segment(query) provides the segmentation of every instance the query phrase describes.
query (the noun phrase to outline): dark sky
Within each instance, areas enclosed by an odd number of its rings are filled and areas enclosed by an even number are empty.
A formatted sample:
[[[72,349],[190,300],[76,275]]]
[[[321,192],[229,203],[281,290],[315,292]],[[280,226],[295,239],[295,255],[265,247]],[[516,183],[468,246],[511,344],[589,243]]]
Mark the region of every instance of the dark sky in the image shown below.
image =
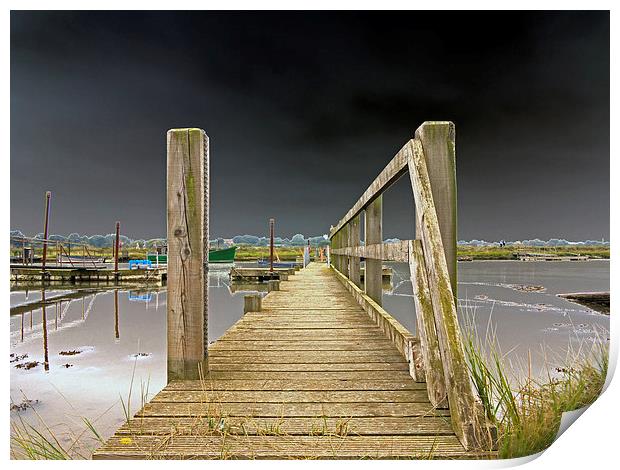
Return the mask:
[[[51,232],[111,233],[118,218],[124,233],[132,237],[165,236],[165,130],[175,127],[202,127],[211,138],[211,235],[266,234],[268,217],[277,217],[277,235],[322,234],[343,215],[424,120],[453,120],[456,125],[460,239],[484,238],[489,240],[562,237],[570,239],[609,238],[609,16],[607,12],[380,12],[365,13],[309,12],[214,13],[210,12],[12,12],[11,23],[11,226],[32,235],[42,230],[44,190],[53,191]],[[411,237],[413,198],[404,178],[384,197],[385,236]]]

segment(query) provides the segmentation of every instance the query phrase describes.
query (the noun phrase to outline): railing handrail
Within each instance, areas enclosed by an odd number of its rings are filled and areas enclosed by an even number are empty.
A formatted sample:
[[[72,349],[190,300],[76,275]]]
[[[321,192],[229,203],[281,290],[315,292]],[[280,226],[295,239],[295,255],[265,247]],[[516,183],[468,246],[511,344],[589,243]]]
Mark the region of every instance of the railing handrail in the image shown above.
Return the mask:
[[[458,438],[466,448],[491,448],[494,442],[493,428],[488,425],[478,396],[473,386],[462,341],[456,306],[456,175],[454,160],[454,125],[449,122],[425,122],[416,132],[415,138],[406,143],[336,226],[329,231],[332,245],[333,268],[359,286],[359,263],[362,258],[366,260],[365,286],[366,295],[381,305],[381,260],[409,262],[417,316],[418,332],[425,371],[429,398],[435,407],[449,405],[453,427]],[[405,173],[409,174],[415,202],[416,240],[407,240],[394,243],[382,243],[382,194]],[[365,245],[360,245],[359,216],[365,210]],[[442,225],[448,235],[442,234]]]
[[[331,228],[329,237],[331,238],[363,210],[373,201],[406,173],[407,169],[407,161],[405,153],[405,144],[369,186],[347,213],[338,223],[335,227]]]

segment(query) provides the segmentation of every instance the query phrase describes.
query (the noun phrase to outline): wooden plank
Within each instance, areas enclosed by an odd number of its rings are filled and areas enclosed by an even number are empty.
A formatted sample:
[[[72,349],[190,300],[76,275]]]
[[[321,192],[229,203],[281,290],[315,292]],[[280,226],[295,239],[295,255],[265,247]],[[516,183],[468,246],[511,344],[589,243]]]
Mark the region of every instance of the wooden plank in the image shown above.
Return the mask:
[[[267,339],[262,341],[256,340],[230,340],[218,341],[209,346],[209,350],[215,352],[224,352],[263,351],[269,350],[280,351],[292,350],[301,351],[319,351],[323,350],[346,351],[373,351],[391,349],[394,347],[387,339],[371,340],[355,340],[347,341],[335,340],[313,341],[310,340],[302,342],[294,340],[273,342]]]
[[[174,403],[218,403],[222,402],[229,403],[350,403],[357,403],[361,400],[367,403],[429,403],[427,394],[425,390],[417,391],[406,390],[360,391],[272,391],[195,391],[163,390],[150,401],[154,404],[167,402]]]
[[[406,379],[389,379],[385,380],[375,379],[359,379],[355,380],[337,379],[309,379],[291,378],[287,380],[278,380],[274,379],[264,380],[237,379],[231,380],[188,380],[171,382],[165,389],[170,391],[177,390],[274,390],[279,391],[312,390],[320,391],[333,390],[426,390],[425,384],[416,382]]]
[[[421,242],[418,240],[410,242],[410,272],[414,293],[417,327],[422,351],[422,355],[429,398],[432,404],[436,406],[446,406],[447,395],[440,349],[435,326],[434,312],[428,282]]]
[[[414,458],[420,459],[443,458],[481,458],[481,454],[467,453],[454,436],[280,436],[239,436],[235,435],[203,436],[132,436],[130,442],[122,443],[120,437],[112,438],[104,451],[96,452],[92,458],[99,459],[148,458],[152,455],[163,459],[226,459],[230,458],[253,459],[270,459],[293,458],[297,459],[316,458],[350,459],[369,458],[375,459]]]
[[[352,356],[340,357],[341,351],[329,351],[328,354],[321,354],[309,352],[298,352],[288,351],[289,354],[276,357],[256,357],[253,355],[234,355],[210,357],[209,362],[210,367],[223,365],[246,364],[261,364],[265,365],[270,364],[345,364],[404,363],[403,357],[397,352],[389,355],[379,356],[368,354],[361,357],[354,355]]]
[[[457,189],[455,151],[455,127],[452,122],[442,121],[426,121],[415,131],[415,137],[421,144],[428,174],[432,196],[436,212],[438,223],[452,289],[454,297],[457,298]],[[420,235],[416,234],[416,238],[421,239]]]
[[[209,364],[209,371],[288,371],[292,372],[327,371],[408,371],[408,363],[404,361],[400,362],[349,363],[248,363],[219,363]]]
[[[400,262],[409,262],[408,253],[408,240],[402,240],[402,241],[387,243],[377,243],[360,246],[349,246],[333,250],[333,252],[356,258],[363,258],[367,259]]]
[[[210,363],[235,362],[240,362],[253,363],[257,362],[272,363],[303,363],[316,362],[335,363],[396,362],[402,362],[404,357],[400,354],[395,347],[391,350],[367,351],[297,351],[293,350],[285,351],[240,351],[229,354],[218,353],[210,356]]]
[[[356,216],[370,204],[374,199],[388,188],[403,175],[407,172],[407,158],[404,146],[387,165],[377,177],[370,185],[358,200],[337,225],[330,230],[330,239],[347,223]]]
[[[295,377],[316,380],[398,380],[411,378],[408,371],[394,370],[367,370],[363,371],[300,371]],[[216,371],[210,370],[205,378],[208,380],[229,380],[233,379],[254,380],[287,380],[294,376],[290,371]]]
[[[382,197],[380,194],[367,206],[365,214],[365,243],[370,245],[375,244],[382,243]],[[379,305],[382,305],[382,264],[381,260],[373,259],[368,258],[365,262],[364,292]]]
[[[293,417],[283,418],[261,418],[227,417],[224,422],[228,433],[256,435],[274,434],[291,435],[314,435],[341,434],[345,431],[350,435],[454,435],[448,417],[375,417],[353,418],[297,418]],[[169,418],[148,417],[132,419],[117,431],[117,435],[131,436],[136,434],[151,435],[206,435],[218,433],[217,427],[220,423],[203,418],[191,418],[183,417]]]
[[[330,417],[339,417],[406,416],[449,416],[449,411],[445,409],[435,409],[429,402],[423,403],[306,403],[230,403],[226,402],[208,403],[169,403],[149,403],[135,416],[140,417],[163,417],[167,416],[174,417],[183,416],[187,417],[222,416],[269,417],[308,417],[315,418],[323,416]]]
[[[484,414],[470,379],[468,366],[465,356],[453,294],[436,213],[431,192],[431,187],[421,144],[419,140],[411,140],[408,149],[408,167],[416,205],[416,216],[421,227],[422,244],[434,314],[436,329],[440,347],[445,383],[453,424],[456,434],[467,449],[479,448],[491,449],[493,445],[491,433],[485,422]]]
[[[345,322],[306,322],[298,321],[276,322],[272,321],[270,322],[245,322],[237,326],[235,331],[268,329],[275,330],[312,330],[316,329],[339,330],[345,329],[348,330],[355,330],[374,329],[378,327],[373,324],[365,324],[361,322],[354,328],[342,324]]]
[[[273,341],[290,340],[301,340],[325,341],[337,339],[345,340],[352,339],[359,339],[363,338],[376,339],[378,330],[367,329],[351,330],[346,329],[340,330],[271,330],[267,329],[253,330],[246,330],[240,329],[231,333],[226,336],[227,340],[235,339],[233,340],[248,339],[252,340],[263,339],[268,339],[277,336],[278,340]]]
[[[168,296],[167,309],[168,379],[195,378],[199,376],[198,369],[204,365],[207,353],[207,288],[205,266],[208,256],[208,139],[204,131],[197,129],[173,129],[168,131],[167,186],[168,275],[167,286]]]

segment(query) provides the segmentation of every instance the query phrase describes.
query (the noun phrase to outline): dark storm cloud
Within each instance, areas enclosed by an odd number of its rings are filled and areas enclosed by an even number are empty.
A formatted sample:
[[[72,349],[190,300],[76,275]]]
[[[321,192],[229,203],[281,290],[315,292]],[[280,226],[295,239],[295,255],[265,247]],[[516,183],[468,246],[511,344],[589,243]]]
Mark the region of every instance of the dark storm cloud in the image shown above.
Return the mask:
[[[43,194],[47,188],[54,192],[52,232],[110,232],[116,219],[122,220],[124,232],[134,237],[165,235],[165,131],[171,127],[200,126],[211,136],[212,234],[265,233],[267,218],[275,215],[281,235],[325,233],[344,213],[423,120],[453,120],[457,127],[457,168],[459,188],[459,238],[510,239],[559,236],[571,239],[598,238],[609,235],[609,15],[605,12],[505,12],[285,13],[133,12],[75,13],[13,12],[11,19],[11,226],[32,234],[40,231]],[[404,180],[386,195],[385,236],[410,236],[411,195]]]

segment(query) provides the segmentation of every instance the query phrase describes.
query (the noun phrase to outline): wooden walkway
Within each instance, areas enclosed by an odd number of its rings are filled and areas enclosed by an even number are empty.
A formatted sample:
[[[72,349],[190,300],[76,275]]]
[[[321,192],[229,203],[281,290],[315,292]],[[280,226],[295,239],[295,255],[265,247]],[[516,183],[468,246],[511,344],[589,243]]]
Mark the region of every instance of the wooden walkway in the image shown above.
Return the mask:
[[[97,459],[192,458],[268,458],[272,459],[307,458],[479,458],[483,455],[465,451],[451,428],[449,410],[432,408],[424,383],[416,383],[409,374],[409,365],[394,345],[363,310],[326,265],[314,263],[280,284],[280,291],[274,291],[264,298],[262,311],[247,314],[209,348],[209,371],[203,381],[172,381],[93,455]]]

